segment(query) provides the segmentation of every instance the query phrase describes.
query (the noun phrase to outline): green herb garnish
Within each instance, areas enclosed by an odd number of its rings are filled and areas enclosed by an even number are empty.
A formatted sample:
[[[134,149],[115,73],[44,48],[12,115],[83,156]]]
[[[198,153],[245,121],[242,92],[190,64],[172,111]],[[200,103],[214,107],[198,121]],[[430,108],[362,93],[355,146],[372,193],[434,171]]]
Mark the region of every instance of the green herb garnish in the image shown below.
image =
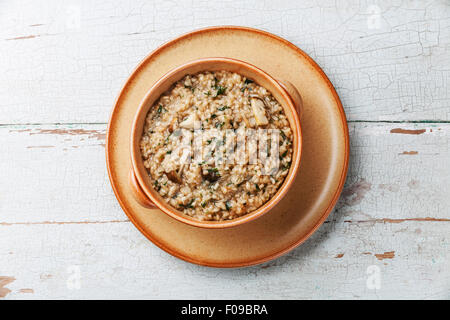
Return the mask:
[[[221,130],[222,126],[223,128],[224,122],[217,122],[215,125],[216,128],[220,128]]]
[[[218,87],[217,85],[217,91],[215,97],[217,97],[217,96],[225,94],[225,92],[227,88],[219,85]]]
[[[184,85],[185,88],[190,89],[193,94],[195,90],[195,88],[192,88],[194,87],[188,85]]]
[[[180,204],[181,207],[186,209],[187,208],[194,208],[193,205],[192,205],[195,200],[195,198],[193,199],[187,204],[186,205]]]

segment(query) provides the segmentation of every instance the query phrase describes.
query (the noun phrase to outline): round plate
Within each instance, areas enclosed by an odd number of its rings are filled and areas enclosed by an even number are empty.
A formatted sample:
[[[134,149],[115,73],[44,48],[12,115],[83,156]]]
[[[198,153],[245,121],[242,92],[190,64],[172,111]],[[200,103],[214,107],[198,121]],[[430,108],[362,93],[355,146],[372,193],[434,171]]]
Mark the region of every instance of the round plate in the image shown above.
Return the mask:
[[[196,264],[217,267],[240,267],[258,264],[281,256],[305,241],[325,220],[336,203],[344,184],[348,167],[349,143],[347,123],[340,99],[326,75],[310,57],[291,43],[279,37],[263,31],[249,28],[228,26],[201,29],[179,37],[161,46],[145,58],[128,79],[118,97],[109,122],[106,143],[106,158],[109,177],[117,199],[128,217],[141,232],[156,245],[174,256]],[[301,121],[303,134],[303,152],[298,175],[291,189],[277,206],[260,218],[243,225],[226,229],[204,229],[190,226],[175,220],[158,210],[144,209],[134,199],[127,181],[130,167],[130,133],[133,118],[140,102],[153,84],[171,69],[184,63],[202,57],[228,57],[242,60],[253,64],[279,79],[285,79],[295,85],[303,97],[304,111]]]

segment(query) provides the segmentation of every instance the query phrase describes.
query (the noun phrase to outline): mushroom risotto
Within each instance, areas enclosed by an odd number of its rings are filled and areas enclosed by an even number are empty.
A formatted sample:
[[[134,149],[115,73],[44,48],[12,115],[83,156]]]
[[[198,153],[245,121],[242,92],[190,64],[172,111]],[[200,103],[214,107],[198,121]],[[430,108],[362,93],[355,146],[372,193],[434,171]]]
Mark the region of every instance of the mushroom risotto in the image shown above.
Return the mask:
[[[198,220],[231,220],[256,210],[273,197],[283,182],[289,170],[293,153],[292,144],[293,134],[286,116],[282,107],[269,91],[241,75],[226,71],[216,71],[188,75],[176,83],[156,101],[148,113],[140,146],[142,157],[153,187],[162,197],[171,206]]]

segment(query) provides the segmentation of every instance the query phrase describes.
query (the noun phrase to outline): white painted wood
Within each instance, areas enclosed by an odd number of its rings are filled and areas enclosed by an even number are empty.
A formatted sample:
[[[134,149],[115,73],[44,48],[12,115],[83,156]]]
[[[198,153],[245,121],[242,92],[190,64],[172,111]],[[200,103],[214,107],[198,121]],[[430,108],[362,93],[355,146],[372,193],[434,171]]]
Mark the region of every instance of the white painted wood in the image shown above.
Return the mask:
[[[0,35],[0,123],[106,123],[115,98],[127,77],[139,62],[151,51],[164,42],[191,30],[213,25],[240,25],[254,27],[272,32],[293,42],[313,57],[329,76],[339,93],[350,120],[450,120],[450,97],[448,88],[450,79],[450,7],[447,1],[341,1],[245,1],[238,2],[229,0],[189,1],[83,1],[67,2],[49,0],[44,2],[38,1],[6,1],[1,4]]]
[[[376,223],[347,223],[341,221],[327,223],[303,245],[284,257],[262,266],[231,270],[206,268],[187,263],[170,256],[153,245],[129,223],[85,224],[73,224],[53,225],[49,224],[0,226],[0,268],[2,275],[14,277],[15,281],[5,286],[11,290],[5,299],[68,298],[86,299],[90,298],[217,299],[276,299],[385,298],[440,299],[449,298],[449,223],[432,222]],[[367,283],[372,266],[379,269],[380,285],[378,290],[368,288]],[[80,275],[80,289],[70,290],[71,280],[76,277],[77,267]],[[22,293],[20,289],[32,289],[34,293]]]
[[[206,298],[275,299],[381,298],[450,299],[450,200],[448,190],[450,183],[450,97],[448,88],[450,79],[450,7],[447,1],[240,1],[82,1],[66,2],[51,0],[50,1],[3,1],[0,5],[0,242],[0,299],[91,298]],[[142,58],[165,41],[193,29],[220,24],[244,25],[264,29],[286,38],[303,49],[319,63],[337,88],[348,116],[351,142],[350,170],[342,197],[327,221],[306,243],[286,256],[261,266],[233,270],[213,269],[192,265],[170,256],[149,242],[128,220],[115,199],[107,177],[104,150],[106,123],[114,100],[127,77]],[[380,270],[380,289],[366,285],[372,270]],[[70,289],[71,282],[80,270],[80,289]],[[387,123],[380,120],[415,121],[420,123]]]
[[[104,145],[106,125],[47,125],[43,126],[9,126],[0,128],[0,144],[4,147],[0,157],[0,170],[2,176],[0,204],[1,212],[0,221],[10,223],[51,221],[56,222],[124,220],[124,216],[115,199],[107,176]],[[443,186],[450,186],[450,124],[416,124],[350,123],[351,148],[350,165],[345,191],[337,207],[346,220],[396,219],[411,218],[450,218],[448,189]],[[390,133],[400,129],[406,133]],[[426,131],[421,134],[410,134],[421,130]]]
[[[339,204],[327,221],[310,240],[287,256],[261,266],[234,270],[219,270],[191,265],[170,256],[152,244],[135,229],[118,206],[108,182],[104,160],[104,125],[7,126],[0,129],[0,143],[7,148],[0,156],[0,170],[3,174],[0,193],[0,276],[11,276],[17,279],[6,286],[12,291],[5,298],[280,298],[449,298],[450,273],[448,268],[450,220],[448,190],[444,187],[449,185],[449,124],[408,124],[352,123],[350,127],[351,141],[351,163],[347,184]],[[374,265],[380,268],[381,284],[379,291],[367,288],[367,268]],[[66,283],[79,266],[81,274],[81,289],[69,290]]]

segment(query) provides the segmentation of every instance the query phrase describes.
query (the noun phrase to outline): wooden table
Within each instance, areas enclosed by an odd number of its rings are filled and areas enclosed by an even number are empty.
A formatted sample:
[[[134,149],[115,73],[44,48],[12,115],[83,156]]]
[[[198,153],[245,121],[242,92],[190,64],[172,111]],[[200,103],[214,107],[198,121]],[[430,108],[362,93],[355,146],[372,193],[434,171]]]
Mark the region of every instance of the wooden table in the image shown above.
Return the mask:
[[[450,298],[450,7],[448,1],[373,1],[344,1],[251,1],[84,1],[68,3],[53,1],[3,1],[0,5],[0,173],[0,298],[12,299],[81,298],[241,298],[251,299],[368,298]],[[225,24],[250,26],[269,31],[292,41],[315,59],[328,75],[341,97],[349,123],[351,145],[350,168],[345,189],[337,206],[324,225],[304,244],[284,257],[259,266],[232,270],[201,267],[181,261],[167,254],[148,241],[128,220],[115,199],[106,172],[104,146],[108,116],[121,86],[140,60],[153,49],[175,36],[200,27]]]

